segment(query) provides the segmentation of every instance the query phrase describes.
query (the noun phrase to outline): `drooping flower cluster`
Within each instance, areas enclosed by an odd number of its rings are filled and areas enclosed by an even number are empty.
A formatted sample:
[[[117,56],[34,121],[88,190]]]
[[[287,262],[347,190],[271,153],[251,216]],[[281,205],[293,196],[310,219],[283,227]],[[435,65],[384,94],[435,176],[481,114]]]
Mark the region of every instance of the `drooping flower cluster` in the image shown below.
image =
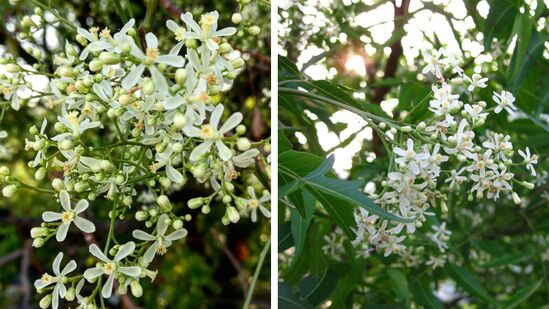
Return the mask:
[[[364,208],[355,211],[356,237],[352,243],[367,256],[373,248],[387,256],[393,253],[398,253],[404,257],[408,253],[404,244],[406,237],[415,233],[426,222],[426,216],[434,216],[437,207],[443,215],[448,211],[447,195],[463,186],[467,188],[469,200],[486,198],[494,200],[509,197],[516,204],[520,204],[521,200],[517,193],[513,191],[513,184],[520,184],[531,189],[533,184],[515,179],[515,166],[524,166],[535,176],[533,164],[537,164],[537,156],[531,154],[529,149],[519,151],[523,161],[513,163],[514,151],[510,136],[490,131],[480,137],[474,130],[483,126],[490,112],[500,113],[504,108],[509,114],[517,110],[514,97],[509,91],[494,92],[493,99],[495,106],[490,108],[486,102],[473,100],[474,96],[456,94],[455,80],[446,81],[443,76],[445,71],[450,70],[457,74],[457,78],[467,83],[466,92],[472,93],[475,89],[487,87],[487,79],[478,74],[469,77],[465,75],[453,57],[444,58],[445,52],[441,50],[423,53],[427,64],[422,73],[429,77],[432,73],[436,78],[436,84],[432,86],[433,94],[432,99],[429,103],[429,109],[433,114],[429,121],[419,123],[413,131],[412,126],[399,126],[395,124],[378,123],[381,129],[389,128],[385,138],[393,144],[392,159],[386,180],[382,181],[382,192],[374,195],[377,203],[385,209],[407,220],[403,222],[391,221],[369,214]],[[447,230],[446,223],[442,222],[439,226],[433,226],[434,233],[429,233],[431,240],[442,253],[446,250],[451,231]],[[431,260],[427,263],[436,268],[443,264],[439,257]]]
[[[53,190],[42,190],[59,198],[60,211],[46,211],[42,216],[44,223],[31,231],[35,247],[41,247],[54,236],[58,242],[64,241],[70,229],[74,227],[83,233],[94,233],[97,227],[88,218],[96,200],[105,199],[113,206],[108,215],[112,221],[123,219],[134,211],[136,219],[151,231],[135,230],[133,236],[139,243],[130,242],[110,246],[116,238],[112,223],[104,249],[92,242],[88,251],[99,261],[95,266],[86,270],[82,276],[68,277],[77,267],[73,260],[60,272],[61,252],[53,263],[54,276],[45,274],[35,284],[40,293],[47,293],[40,306],[58,308],[60,299],[75,300],[84,308],[95,308],[97,297],[110,298],[116,285],[120,294],[130,292],[137,297],[142,295],[141,279],[147,276],[154,280],[155,272],[148,269],[156,254],[164,254],[171,245],[188,235],[183,223],[192,219],[191,215],[176,215],[167,194],[184,186],[190,177],[210,191],[209,195],[190,199],[187,204],[191,209],[200,208],[204,214],[209,213],[211,204],[220,204],[226,210],[221,222],[225,224],[238,222],[241,216],[250,216],[255,223],[258,211],[269,218],[270,193],[253,173],[246,173],[246,179],[240,180],[242,171],[248,168],[257,170],[256,162],[261,160],[264,170],[270,169],[266,154],[269,150],[269,140],[252,142],[245,137],[246,128],[242,123],[243,115],[238,112],[231,114],[221,102],[224,93],[231,88],[235,78],[246,64],[240,54],[225,39],[238,31],[232,27],[218,29],[218,12],[204,13],[197,23],[191,13],[182,14],[180,23],[169,20],[166,25],[174,34],[176,43],[167,54],[163,52],[158,38],[152,33],[138,35],[133,18],[112,36],[109,29],[77,29],[76,44],[66,42],[64,53],[55,56],[55,73],[46,75],[49,79],[47,90],[37,91],[24,79],[28,76],[41,75],[40,71],[27,68],[8,56],[0,61],[10,76],[0,76],[0,92],[15,111],[24,106],[16,92],[24,90],[32,92],[58,114],[52,127],[45,118],[39,129],[31,127],[32,140],[27,139],[25,149],[36,151],[36,156],[28,165],[35,170],[35,179],[41,180],[54,171],[59,175],[52,182]],[[11,175],[8,167],[2,167],[0,171],[5,186],[3,192],[6,197],[12,196],[19,187],[32,188]],[[81,294],[86,283],[96,284],[96,288],[87,296]],[[136,202],[143,205],[141,209],[134,209]],[[48,286],[55,283],[53,290]]]

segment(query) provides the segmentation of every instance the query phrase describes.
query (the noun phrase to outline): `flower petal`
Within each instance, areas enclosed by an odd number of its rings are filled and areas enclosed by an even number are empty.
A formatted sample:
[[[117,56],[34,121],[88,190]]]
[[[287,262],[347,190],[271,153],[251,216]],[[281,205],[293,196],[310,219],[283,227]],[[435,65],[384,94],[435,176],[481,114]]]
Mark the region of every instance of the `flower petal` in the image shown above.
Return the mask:
[[[122,266],[118,268],[119,271],[127,275],[132,277],[136,277],[140,275],[141,273],[141,267],[137,266],[124,267]]]
[[[74,209],[74,211],[76,214],[80,214],[81,213],[88,208],[89,204],[90,203],[86,200],[79,200]]]
[[[57,309],[58,307],[59,299],[59,289],[58,285],[56,285],[53,290],[52,297],[52,307],[53,309]]]
[[[218,104],[214,110],[211,115],[210,122],[211,127],[212,127],[215,129],[217,129],[219,125],[219,122],[224,110],[224,106],[222,104]]]
[[[58,287],[58,293],[61,298],[64,298],[66,294],[67,291],[66,288],[62,282],[57,282],[56,287]]]
[[[82,231],[86,233],[91,233],[95,232],[96,229],[94,224],[89,220],[81,217],[76,217],[74,220],[75,225]]]
[[[86,280],[91,281],[96,278],[100,276],[104,273],[102,269],[97,267],[95,267],[86,270],[83,275]]]
[[[228,27],[217,31],[212,34],[212,36],[230,36],[236,33],[237,29],[234,27]]]
[[[63,254],[61,251],[56,257],[53,262],[52,267],[54,273],[57,277],[60,273],[60,264],[62,260],[63,256]]]
[[[104,262],[111,262],[111,260],[104,255],[96,244],[91,244],[89,247],[89,252],[93,255],[99,259]]]
[[[190,155],[190,160],[195,162],[198,156],[206,153],[209,152],[212,144],[212,142],[211,140],[207,140],[197,146],[193,149]]]
[[[47,211],[42,214],[42,219],[46,222],[50,222],[54,221],[59,220],[61,219],[62,215],[61,213],[51,212],[52,211]]]
[[[218,155],[223,161],[227,161],[231,158],[232,154],[232,153],[228,147],[220,140],[217,140],[215,144],[218,151]]]
[[[145,37],[147,48],[157,48],[158,46],[158,38],[152,33],[147,33]]]
[[[73,260],[71,260],[63,269],[61,273],[64,276],[71,272],[75,270],[77,265],[75,261]]]
[[[152,66],[148,68],[151,74],[151,75],[156,87],[156,90],[160,93],[164,94],[168,93],[169,86],[163,74],[162,74],[153,66]]]
[[[174,241],[182,238],[186,236],[187,236],[188,233],[186,229],[182,229],[175,231],[164,238],[170,241]]]
[[[152,241],[156,240],[156,237],[145,232],[141,230],[135,230],[132,232],[132,236],[137,239],[147,241]]]
[[[121,86],[125,89],[129,89],[135,85],[141,77],[145,68],[144,64],[140,64],[132,69],[126,76],[122,81]]]
[[[71,207],[70,196],[66,190],[62,190],[59,195],[59,198],[61,206],[67,211],[72,211]]]
[[[154,259],[155,255],[158,245],[158,241],[155,241],[147,250],[143,256],[146,262],[147,261],[149,264]]]
[[[227,120],[219,130],[219,131],[222,135],[231,130],[235,127],[240,124],[243,118],[243,115],[239,112],[237,112],[230,116]]]
[[[166,174],[168,178],[178,184],[182,184],[184,180],[183,175],[176,169],[170,164],[166,165]]]
[[[185,62],[183,57],[176,55],[161,55],[157,57],[156,61],[157,63],[161,63],[175,67],[179,68],[184,66]]]
[[[58,242],[62,242],[66,237],[70,224],[68,224],[62,223],[58,228],[56,235],[56,239]]]
[[[180,27],[176,22],[172,20],[168,20],[166,23],[167,28],[173,32],[174,32],[178,31]]]
[[[104,286],[103,285],[102,294],[103,298],[110,298],[112,294],[113,285],[114,277],[115,272],[114,274],[114,272],[110,274],[110,275]]]
[[[169,215],[163,214],[158,218],[157,225],[157,231],[159,236],[163,236],[167,230],[168,226]]]
[[[135,248],[135,243],[132,241],[129,242],[123,245],[119,248],[119,250],[115,256],[114,261],[119,261],[121,260],[133,252]]]

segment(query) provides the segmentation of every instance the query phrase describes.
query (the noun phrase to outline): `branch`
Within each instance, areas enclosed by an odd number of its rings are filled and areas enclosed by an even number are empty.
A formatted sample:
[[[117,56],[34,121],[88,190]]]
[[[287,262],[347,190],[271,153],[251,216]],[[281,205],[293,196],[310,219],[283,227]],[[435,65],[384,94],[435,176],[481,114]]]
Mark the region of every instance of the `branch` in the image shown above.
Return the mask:
[[[177,19],[179,19],[181,14],[183,13],[181,9],[170,1],[171,0],[159,0],[159,3],[161,7],[169,13],[173,17]]]
[[[248,290],[247,274],[245,272],[242,268],[238,260],[234,255],[225,245],[222,241],[217,232],[212,228],[210,231],[214,240],[217,242],[220,248],[228,258],[233,267],[237,272],[239,280],[242,286],[244,297],[246,297]]]

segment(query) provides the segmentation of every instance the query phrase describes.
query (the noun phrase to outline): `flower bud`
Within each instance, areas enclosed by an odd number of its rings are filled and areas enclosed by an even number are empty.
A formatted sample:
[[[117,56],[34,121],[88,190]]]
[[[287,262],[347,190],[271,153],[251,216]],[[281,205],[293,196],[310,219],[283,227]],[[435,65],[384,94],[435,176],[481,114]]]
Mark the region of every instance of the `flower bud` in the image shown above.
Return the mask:
[[[132,103],[134,101],[134,97],[130,96],[132,95],[125,94],[121,94],[119,98],[119,101],[122,106],[125,106]]]
[[[401,127],[400,130],[403,132],[408,133],[412,132],[412,128],[409,126],[403,126],[405,127]]]
[[[441,203],[441,209],[442,213],[447,213],[448,211],[447,205],[445,201],[443,200]]]
[[[43,227],[33,227],[30,232],[31,238],[35,239],[37,238],[46,236],[47,232],[47,228]]]
[[[172,222],[172,226],[175,230],[179,230],[179,229],[183,228],[183,221],[179,219],[177,219]]]
[[[6,166],[1,166],[0,169],[0,176],[8,176],[10,172],[8,167]]]
[[[50,305],[52,300],[52,294],[48,294],[40,300],[39,305],[40,308],[45,309],[49,308]]]
[[[197,41],[194,39],[188,39],[185,42],[185,46],[186,44],[187,48],[192,49],[197,49],[198,45]]]
[[[242,20],[242,15],[239,13],[234,13],[231,18],[231,21],[235,24],[239,24]]]
[[[191,209],[195,209],[203,205],[204,204],[204,200],[202,197],[199,197],[191,199],[187,202],[188,207]]]
[[[237,139],[237,146],[238,150],[242,151],[246,151],[250,149],[251,145],[251,144],[248,138],[243,137]]]
[[[235,207],[229,206],[231,207],[227,207],[227,216],[230,221],[230,222],[235,223],[239,221],[240,217],[239,213],[238,212]]]
[[[148,79],[144,84],[142,88],[143,93],[146,95],[152,95],[154,92],[155,88],[155,84],[153,80],[152,79]]]
[[[238,135],[242,135],[246,133],[246,127],[243,125],[241,124],[236,127],[236,132]]]
[[[80,45],[85,46],[87,46],[88,42],[86,38],[83,36],[79,34],[76,36],[76,40]]]
[[[528,189],[530,189],[530,190],[534,189],[535,185],[532,183],[524,181],[520,182],[522,185]]]
[[[166,177],[162,177],[159,179],[159,183],[165,188],[169,188],[171,184],[172,183],[170,179]]]
[[[170,211],[172,208],[172,206],[167,196],[165,195],[160,195],[157,199],[156,201],[159,206],[165,211]]]
[[[176,128],[180,130],[184,128],[182,127],[185,127],[185,124],[187,121],[182,113],[177,112],[173,118],[173,124]]]
[[[44,179],[46,174],[46,169],[44,167],[40,167],[35,173],[34,178],[39,181]]]
[[[93,72],[97,72],[101,71],[103,66],[103,62],[97,59],[95,59],[89,62],[89,70]]]
[[[89,187],[90,186],[86,183],[84,182],[77,182],[74,186],[74,190],[79,193],[82,192],[86,191]]]
[[[41,247],[45,244],[45,240],[42,238],[35,238],[33,241],[32,246],[36,248],[40,248]]]
[[[233,68],[237,69],[242,68],[245,64],[244,60],[241,58],[238,58],[231,60],[230,63],[233,67]]]
[[[19,66],[15,64],[11,63],[10,63],[5,66],[5,70],[10,73],[15,73],[19,71]]]
[[[54,178],[52,182],[52,186],[54,189],[55,190],[59,192],[65,188],[64,182],[60,179],[58,178]]]
[[[208,205],[204,205],[201,209],[201,212],[204,214],[209,214],[211,210],[211,209]],[[189,219],[188,221],[190,221]]]
[[[225,195],[222,200],[224,202],[222,203],[229,204],[232,200],[231,196],[227,195]]]
[[[76,295],[75,289],[76,288],[72,287],[68,289],[66,293],[65,298],[69,302],[74,300]]]
[[[231,45],[228,43],[222,43],[219,47],[219,53],[223,55],[226,54],[230,53],[233,50]]]
[[[9,185],[3,188],[2,192],[5,197],[9,198],[13,196],[16,193],[17,189],[16,185],[12,185],[14,184],[10,185]]]
[[[100,163],[101,170],[108,171],[114,168],[115,167],[110,161],[106,160],[102,160]]]
[[[261,30],[258,26],[254,25],[252,26],[250,26],[248,30],[251,35],[257,35],[259,34]]]
[[[135,280],[133,280],[130,284],[130,286],[131,292],[134,297],[141,297],[143,294],[143,290],[141,285],[140,285],[139,281]]]
[[[99,60],[104,64],[116,64],[120,62],[120,56],[114,53],[108,52],[101,52],[99,56]]]
[[[238,197],[235,200],[235,204],[237,207],[241,209],[245,209],[247,206],[246,200],[242,198]]]
[[[66,139],[59,143],[59,148],[62,150],[69,150],[73,148],[73,142],[71,140],[67,139]]]
[[[515,192],[512,193],[512,198],[513,202],[517,205],[520,205],[521,204],[521,200],[517,193]]]
[[[194,178],[198,179],[204,177],[207,171],[207,163],[203,162],[193,166],[190,171],[193,175]]]
[[[147,220],[148,216],[148,213],[146,211],[140,210],[141,211],[137,211],[135,215],[136,220],[140,222],[143,221]]]
[[[178,85],[183,86],[184,86],[185,83],[187,79],[187,71],[184,69],[180,68],[176,70],[175,75],[175,80]]]
[[[416,128],[417,130],[422,131],[426,128],[426,126],[425,121],[424,123],[423,121],[419,123]]]

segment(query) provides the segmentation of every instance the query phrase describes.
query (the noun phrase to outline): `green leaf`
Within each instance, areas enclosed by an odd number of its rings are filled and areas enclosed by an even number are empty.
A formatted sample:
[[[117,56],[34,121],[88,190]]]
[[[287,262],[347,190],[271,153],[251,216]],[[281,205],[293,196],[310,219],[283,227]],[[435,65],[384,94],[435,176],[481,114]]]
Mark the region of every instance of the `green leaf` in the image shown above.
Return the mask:
[[[489,261],[481,265],[480,266],[487,269],[506,265],[510,264],[514,264],[522,261],[527,259],[531,257],[531,254],[527,253],[525,254],[507,254]]]
[[[493,301],[484,287],[480,284],[475,275],[465,268],[455,265],[451,263],[447,263],[445,267],[447,273],[451,277],[456,281],[456,283],[469,293],[478,297],[482,300],[487,302],[491,302]]]
[[[278,250],[279,252],[283,252],[294,245],[292,236],[291,231],[291,226],[290,222],[286,222],[283,224],[279,225],[278,232]]]
[[[541,279],[536,282],[525,286],[515,292],[504,305],[503,308],[508,309],[514,308],[529,298],[541,285],[543,281],[542,279]]]
[[[278,129],[278,152],[281,153],[292,149],[293,148],[292,144],[281,129]]]
[[[398,296],[400,301],[404,302],[406,308],[410,307],[410,299],[411,297],[409,288],[408,283],[404,274],[400,270],[396,269],[389,269],[387,272],[393,284],[394,289]]]
[[[443,309],[445,308],[439,299],[434,296],[432,290],[429,285],[429,282],[420,277],[410,281],[410,285],[415,302],[422,305],[428,309]]]
[[[517,61],[515,66],[516,68],[513,72],[511,84],[514,91],[520,86],[521,86],[529,72],[536,66],[540,58],[542,57],[544,49],[544,45],[548,38],[547,32],[534,32],[521,59],[518,58],[513,60]]]
[[[278,59],[279,75],[278,73],[279,80],[286,80],[301,79],[301,74],[299,70],[295,64],[290,60],[287,57],[279,56]]]
[[[307,191],[306,190],[302,191],[303,196],[305,216],[303,216],[295,209],[290,209],[291,215],[291,231],[295,246],[295,251],[294,258],[298,259],[302,253],[303,254],[307,238],[307,234],[312,218],[314,210],[315,204],[315,200],[313,196]]]
[[[316,306],[329,297],[335,288],[337,284],[338,280],[337,272],[331,269],[326,269],[322,274],[318,275],[311,275],[306,278],[300,283],[299,287],[300,295],[313,305]]]
[[[489,4],[490,8],[484,27],[484,47],[486,51],[490,50],[493,37],[498,39],[507,38],[510,34],[514,19],[518,12],[519,7],[516,0],[492,0]]]
[[[280,308],[293,309],[309,308],[313,308],[313,306],[305,300],[298,295],[295,289],[279,281],[278,288],[278,303]]]

